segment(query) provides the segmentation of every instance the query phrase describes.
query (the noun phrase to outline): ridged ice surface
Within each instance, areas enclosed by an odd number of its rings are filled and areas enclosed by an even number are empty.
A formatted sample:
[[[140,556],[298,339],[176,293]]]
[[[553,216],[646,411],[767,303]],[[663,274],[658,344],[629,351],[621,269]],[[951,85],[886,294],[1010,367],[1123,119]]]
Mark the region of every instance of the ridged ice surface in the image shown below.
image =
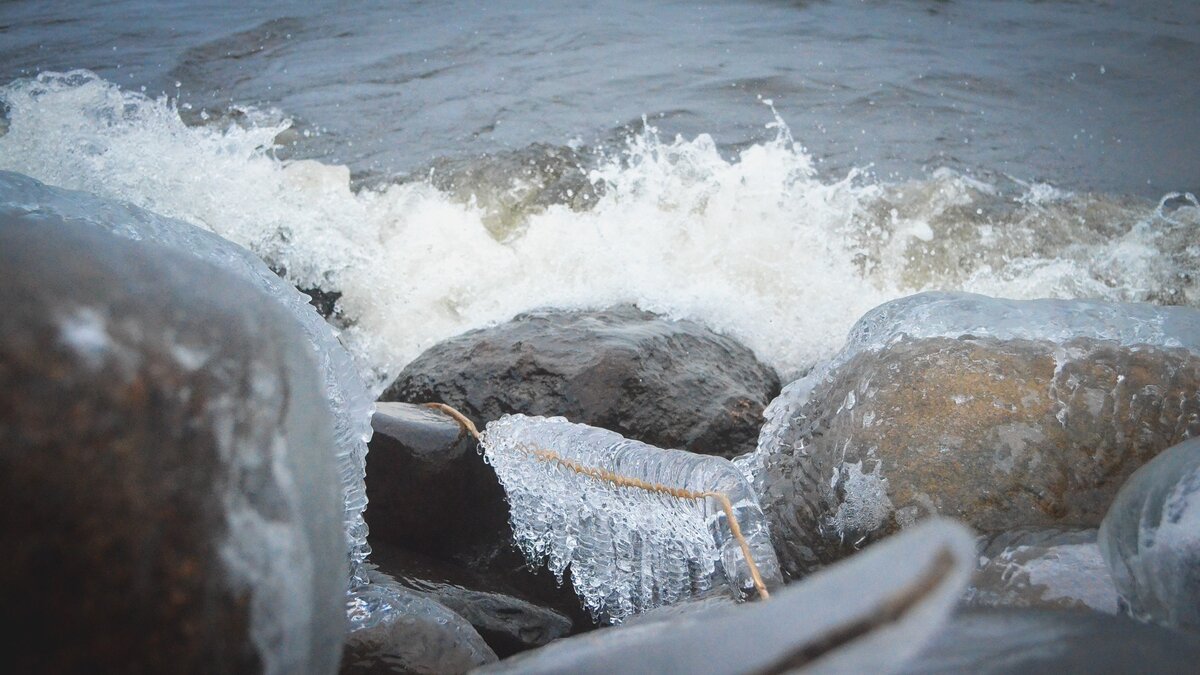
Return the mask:
[[[1181,347],[1200,354],[1200,314],[1191,308],[1083,300],[1012,300],[959,292],[926,292],[888,302],[867,313],[852,327],[844,347],[831,359],[815,367],[810,373],[786,386],[764,412],[765,422],[760,433],[758,451],[738,459],[738,466],[757,479],[765,456],[779,451],[785,429],[795,413],[807,400],[814,387],[829,377],[835,369],[861,353],[878,351],[902,339],[955,338],[966,336],[1004,340],[1037,340],[1060,344],[1078,338],[1109,341],[1124,346],[1141,344],[1167,348]]]
[[[1185,629],[1200,630],[1200,439],[1194,438],[1165,451],[1133,475],[1122,489],[1103,521],[1099,537],[1100,548],[1112,571],[1117,588],[1134,616]]]
[[[285,306],[302,327],[316,354],[324,381],[324,397],[333,411],[335,422],[336,466],[343,486],[345,506],[344,517],[348,542],[350,579],[361,581],[360,565],[369,551],[366,544],[366,526],[361,515],[366,503],[364,478],[366,445],[371,433],[370,419],[373,403],[350,356],[340,344],[332,329],[309,305],[308,298],[274,273],[257,257],[245,249],[213,233],[178,220],[168,218],[119,202],[103,199],[89,194],[50,187],[26,176],[0,170],[0,193],[5,204],[92,224],[99,228],[130,239],[150,241],[187,252],[249,281]]]
[[[488,424],[481,440],[486,460],[493,466],[508,496],[515,540],[532,564],[545,564],[561,580],[568,569],[576,592],[596,618],[613,623],[648,609],[675,602],[726,583],[737,598],[755,593],[748,566],[717,499],[684,499],[584,475],[560,463],[539,458],[532,453],[545,450],[577,465],[664,486],[697,492],[718,491],[728,497],[761,575],[769,587],[782,580],[763,515],[750,486],[729,461],[721,458],[657,448],[602,429],[571,423],[564,419],[509,415]]]

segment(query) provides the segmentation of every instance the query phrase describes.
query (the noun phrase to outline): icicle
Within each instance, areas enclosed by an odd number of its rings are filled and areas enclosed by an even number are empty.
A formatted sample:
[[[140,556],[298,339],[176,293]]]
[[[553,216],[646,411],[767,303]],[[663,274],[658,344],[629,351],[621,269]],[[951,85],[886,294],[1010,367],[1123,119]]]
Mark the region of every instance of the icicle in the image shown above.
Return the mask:
[[[545,564],[561,580],[568,567],[576,593],[596,618],[615,623],[630,615],[685,599],[726,583],[738,599],[782,582],[761,509],[747,482],[728,460],[676,450],[665,450],[625,438],[614,432],[572,423],[561,417],[547,418],[510,415],[488,424],[480,439],[485,458],[494,468],[508,495],[515,541],[532,564]]]

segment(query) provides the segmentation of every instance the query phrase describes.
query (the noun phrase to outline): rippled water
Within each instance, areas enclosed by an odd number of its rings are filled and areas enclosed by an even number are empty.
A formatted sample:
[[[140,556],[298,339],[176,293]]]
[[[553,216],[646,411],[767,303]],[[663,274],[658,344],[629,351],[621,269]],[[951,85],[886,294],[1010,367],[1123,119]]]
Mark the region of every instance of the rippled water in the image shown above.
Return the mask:
[[[523,3],[193,3],[4,3],[0,8],[1,166],[59,185],[120,198],[206,227],[252,248],[302,285],[340,292],[343,337],[378,384],[435,340],[542,305],[594,306],[623,301],[702,321],[737,336],[789,376],[834,351],[859,315],[886,299],[929,288],[963,289],[1011,297],[1088,297],[1200,305],[1200,205],[1186,193],[1200,189],[1200,2],[1039,2],[998,0],[983,2],[587,2],[532,8]]]

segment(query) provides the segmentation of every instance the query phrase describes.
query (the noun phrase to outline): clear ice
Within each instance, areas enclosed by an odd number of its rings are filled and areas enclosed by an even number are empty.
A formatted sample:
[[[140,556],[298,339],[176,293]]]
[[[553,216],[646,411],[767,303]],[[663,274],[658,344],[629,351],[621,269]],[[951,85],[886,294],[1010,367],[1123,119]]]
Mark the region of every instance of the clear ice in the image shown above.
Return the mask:
[[[129,239],[149,241],[189,253],[252,283],[282,304],[295,317],[311,344],[322,371],[325,398],[335,418],[336,465],[343,488],[344,502],[343,519],[347,538],[349,587],[367,583],[362,564],[370,551],[366,542],[367,530],[362,514],[367,502],[364,483],[367,443],[371,434],[370,420],[374,404],[349,353],[341,345],[333,329],[312,308],[307,297],[270,270],[262,260],[242,247],[215,234],[179,220],[167,218],[124,203],[104,199],[85,193],[50,187],[24,175],[0,171],[0,194],[6,206],[89,223],[101,229]]]
[[[488,424],[480,439],[485,459],[495,470],[507,494],[515,540],[531,564],[545,563],[561,581],[569,568],[573,589],[596,619],[614,624],[633,614],[686,599],[727,583],[736,598],[755,594],[751,573],[720,504],[714,498],[684,499],[635,487],[619,486],[533,455],[532,450],[550,451],[566,461],[634,479],[695,492],[716,491],[727,496],[764,582],[770,587],[781,584],[781,575],[761,508],[748,483],[727,459],[661,448],[625,438],[612,431],[571,423],[560,417],[549,418],[508,415]]]
[[[1009,300],[962,292],[925,292],[885,303],[865,314],[851,329],[844,347],[831,359],[813,368],[807,375],[787,385],[764,412],[765,421],[761,431],[757,451],[734,460],[756,488],[760,488],[766,457],[787,449],[786,430],[817,384],[827,379],[840,366],[862,352],[876,352],[898,341],[934,338],[985,337],[1003,340],[1037,340],[1060,344],[1075,338],[1102,340],[1125,346],[1144,344],[1159,347],[1181,347],[1200,354],[1200,313],[1193,308],[1084,300]]]

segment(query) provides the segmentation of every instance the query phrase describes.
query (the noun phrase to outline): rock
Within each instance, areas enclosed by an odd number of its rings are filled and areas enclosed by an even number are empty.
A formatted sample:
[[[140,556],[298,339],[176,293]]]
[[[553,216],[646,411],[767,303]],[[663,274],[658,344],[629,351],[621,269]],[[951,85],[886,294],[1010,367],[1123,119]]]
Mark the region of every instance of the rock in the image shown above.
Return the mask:
[[[1092,612],[1037,609],[992,608],[966,610],[951,618],[946,627],[917,657],[906,664],[901,672],[907,675],[922,675],[970,673],[984,675],[1013,675],[1073,673],[1152,673],[1166,675],[1195,673],[1200,659],[1200,640],[1197,636],[1135,621],[1125,617]]]
[[[230,241],[190,223],[165,217],[128,204],[85,193],[52,187],[20,174],[0,170],[0,217],[54,219],[83,224],[122,239],[152,243],[212,265],[223,274],[245,281],[285,309],[304,336],[320,367],[323,396],[334,417],[335,467],[343,489],[343,518],[348,542],[347,571],[352,581],[359,582],[358,569],[365,556],[366,527],[361,514],[366,502],[363,477],[373,402],[352,358],[325,321],[310,308],[309,299],[269,269],[258,256]]]
[[[975,549],[970,531],[949,521],[935,519],[774,594],[770,600],[714,609],[700,602],[701,611],[662,617],[658,620],[604,629],[565,639],[484,668],[481,672],[546,673],[782,673],[809,667],[805,672],[886,673],[916,654],[938,630],[954,606],[974,564]]]
[[[340,493],[333,455],[333,419],[312,350],[285,309],[252,284],[183,252],[113,234],[93,223],[57,214],[32,200],[0,206],[0,295],[6,302],[0,317],[0,545],[0,604],[11,610],[2,641],[6,668],[12,672],[335,672],[343,639],[346,550]]]
[[[496,656],[479,635],[466,620],[446,607],[424,595],[404,588],[384,574],[370,573],[369,583],[358,590],[357,598],[368,621],[347,636],[342,658],[341,674],[347,675],[419,674],[438,675],[456,675],[496,661]]]
[[[1099,538],[1101,550],[1111,569],[1118,590],[1133,616],[1180,628],[1200,631],[1200,440],[1195,438],[1169,449],[1133,474],[1119,493],[1102,524]]]
[[[796,577],[853,552],[860,546],[934,513],[961,519],[986,533],[1021,527],[1096,527],[1126,477],[1162,450],[1200,431],[1200,314],[1189,308],[1074,301],[1006,301],[965,294],[929,293],[883,305],[859,320],[845,349],[829,363],[789,386],[769,408],[758,452],[741,463],[754,474],[786,572]]]
[[[372,422],[374,433],[369,445],[366,482],[369,505],[365,513],[373,544],[387,542],[413,550],[445,555],[507,544],[511,539],[508,506],[496,475],[477,452],[477,443],[456,421],[444,413],[413,404],[380,402]]]
[[[668,320],[630,305],[599,311],[540,311],[520,315],[507,324],[470,332],[435,345],[407,366],[380,399],[385,401],[444,402],[462,411],[479,426],[510,413],[567,417],[572,421],[605,428],[659,447],[687,449],[694,452],[732,456],[753,450],[763,408],[778,390],[778,377],[745,347],[694,322]]]
[[[1110,613],[1118,612],[1118,594],[1096,541],[1096,529],[1064,530],[1028,528],[998,534],[988,538],[980,554],[980,564],[964,597],[966,604],[972,606],[993,606],[1089,609]]]
[[[488,577],[484,569],[478,572],[444,561],[381,545],[374,545],[372,559],[382,572],[395,579],[400,585],[422,594],[454,611],[468,621],[499,656],[504,657],[543,645],[571,633],[573,621],[563,613],[521,596],[520,592],[508,586],[502,578]]]

